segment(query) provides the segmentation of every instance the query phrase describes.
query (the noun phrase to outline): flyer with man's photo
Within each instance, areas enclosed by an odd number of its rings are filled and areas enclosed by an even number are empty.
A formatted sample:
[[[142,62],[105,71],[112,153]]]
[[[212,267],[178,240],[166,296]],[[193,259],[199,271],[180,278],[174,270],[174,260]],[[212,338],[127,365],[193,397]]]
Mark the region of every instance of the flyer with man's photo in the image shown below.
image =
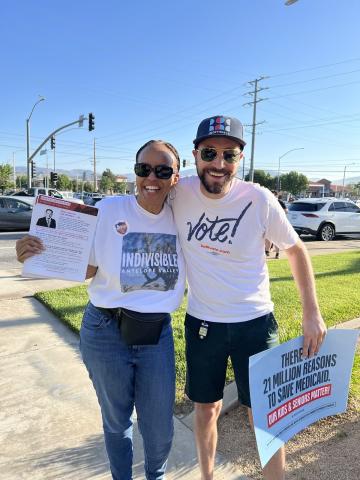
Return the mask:
[[[45,248],[44,252],[33,256],[25,261],[22,273],[24,277],[36,277],[55,278],[83,282],[85,279],[87,267],[96,226],[98,210],[94,207],[43,195],[38,195],[33,210],[29,234],[41,238]]]

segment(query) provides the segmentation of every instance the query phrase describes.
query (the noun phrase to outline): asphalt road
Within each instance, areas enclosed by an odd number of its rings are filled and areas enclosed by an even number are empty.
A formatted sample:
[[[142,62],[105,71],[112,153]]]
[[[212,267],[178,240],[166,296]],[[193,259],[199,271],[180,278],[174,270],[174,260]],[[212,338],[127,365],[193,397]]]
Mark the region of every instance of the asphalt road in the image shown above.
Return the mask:
[[[360,250],[360,234],[354,234],[356,235],[343,236],[337,237],[335,240],[327,242],[317,240],[312,236],[302,236],[301,238],[304,242],[311,256],[312,255],[317,255],[331,253],[335,253],[344,252],[352,250]],[[285,254],[281,253],[279,257],[281,257]]]
[[[63,280],[53,279],[34,278],[30,279],[21,277],[21,273],[22,265],[16,260],[15,247],[16,240],[28,233],[24,231],[22,232],[0,232],[0,299],[12,299],[33,296],[35,292],[69,287],[80,284],[77,282],[72,282]]]
[[[21,269],[21,264],[16,260],[15,251],[15,246],[16,240],[17,240],[29,232],[0,232],[0,276],[2,270],[17,269]]]

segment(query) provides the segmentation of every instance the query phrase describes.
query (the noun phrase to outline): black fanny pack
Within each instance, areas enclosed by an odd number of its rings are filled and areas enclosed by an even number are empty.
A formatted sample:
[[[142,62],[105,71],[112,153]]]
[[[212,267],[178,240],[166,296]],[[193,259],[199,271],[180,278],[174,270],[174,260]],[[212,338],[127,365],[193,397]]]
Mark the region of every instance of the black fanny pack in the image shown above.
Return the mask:
[[[119,326],[122,338],[126,344],[130,346],[139,345],[154,345],[158,343],[162,330],[163,326],[168,315],[167,313],[142,313],[122,308],[118,312]]]

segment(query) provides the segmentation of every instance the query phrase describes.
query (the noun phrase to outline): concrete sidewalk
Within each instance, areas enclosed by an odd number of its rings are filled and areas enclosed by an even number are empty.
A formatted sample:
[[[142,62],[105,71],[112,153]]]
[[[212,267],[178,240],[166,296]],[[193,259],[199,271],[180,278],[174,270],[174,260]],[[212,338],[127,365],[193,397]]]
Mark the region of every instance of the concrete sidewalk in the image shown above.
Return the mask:
[[[0,443],[1,449],[0,480],[18,480],[22,479],[41,480],[88,480],[92,479],[111,480],[103,440],[100,413],[96,397],[79,353],[77,335],[72,332],[34,298],[23,298],[1,299],[0,304],[2,314],[0,320],[0,376],[1,380],[0,399],[0,414],[1,422]],[[201,479],[197,465],[195,444],[192,431],[175,417],[175,437],[168,468],[167,479]],[[141,441],[136,424],[134,426],[134,479],[144,479]],[[220,456],[217,457],[216,479],[246,479]]]
[[[40,303],[32,297],[35,291],[71,286],[75,283],[55,280],[22,279],[17,270],[8,270],[0,280],[0,388],[0,446],[2,454],[0,458],[0,480],[96,480],[111,480],[103,439],[99,407],[93,388],[81,359],[78,347],[79,337],[71,331]],[[192,414],[181,420],[175,418],[175,436],[168,466],[167,479],[201,480],[197,464],[195,443],[192,431]],[[134,480],[144,479],[142,445],[135,418],[134,423]],[[236,480],[247,479],[219,454],[217,460],[216,479]],[[233,383],[226,388],[223,405],[223,412],[237,405],[236,389]],[[337,326],[339,328],[360,328],[360,318]]]
[[[21,268],[11,268],[13,269],[1,270],[0,287],[0,301],[3,299],[28,297],[33,296],[35,292],[45,291],[70,287],[80,285],[80,283],[63,280],[42,278],[25,278],[20,276]]]

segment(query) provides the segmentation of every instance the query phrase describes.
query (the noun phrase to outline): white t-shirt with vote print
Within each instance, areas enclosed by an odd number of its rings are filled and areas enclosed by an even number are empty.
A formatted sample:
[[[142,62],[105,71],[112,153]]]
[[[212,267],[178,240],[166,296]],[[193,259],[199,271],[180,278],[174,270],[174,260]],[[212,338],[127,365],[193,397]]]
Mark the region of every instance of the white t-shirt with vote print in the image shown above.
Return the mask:
[[[182,178],[176,187],[176,196],[172,204],[180,241],[187,266],[187,273],[189,288],[188,313],[200,319],[219,322],[236,322],[247,321],[269,313],[273,310],[269,287],[269,278],[264,249],[264,241],[266,237],[282,249],[286,249],[296,244],[300,239],[288,221],[286,216],[277,199],[270,191],[255,184],[233,179],[229,193],[220,199],[210,199],[201,194],[199,177]]]
[[[134,196],[107,197],[97,204],[99,211],[99,216],[89,264],[99,267],[96,275],[92,280],[88,289],[90,300],[96,306],[105,308],[122,307],[144,313],[171,312],[179,306],[183,298],[185,283],[185,270],[183,257],[178,239],[172,211],[168,205],[164,205],[163,210],[157,215],[150,213],[139,206]]]

